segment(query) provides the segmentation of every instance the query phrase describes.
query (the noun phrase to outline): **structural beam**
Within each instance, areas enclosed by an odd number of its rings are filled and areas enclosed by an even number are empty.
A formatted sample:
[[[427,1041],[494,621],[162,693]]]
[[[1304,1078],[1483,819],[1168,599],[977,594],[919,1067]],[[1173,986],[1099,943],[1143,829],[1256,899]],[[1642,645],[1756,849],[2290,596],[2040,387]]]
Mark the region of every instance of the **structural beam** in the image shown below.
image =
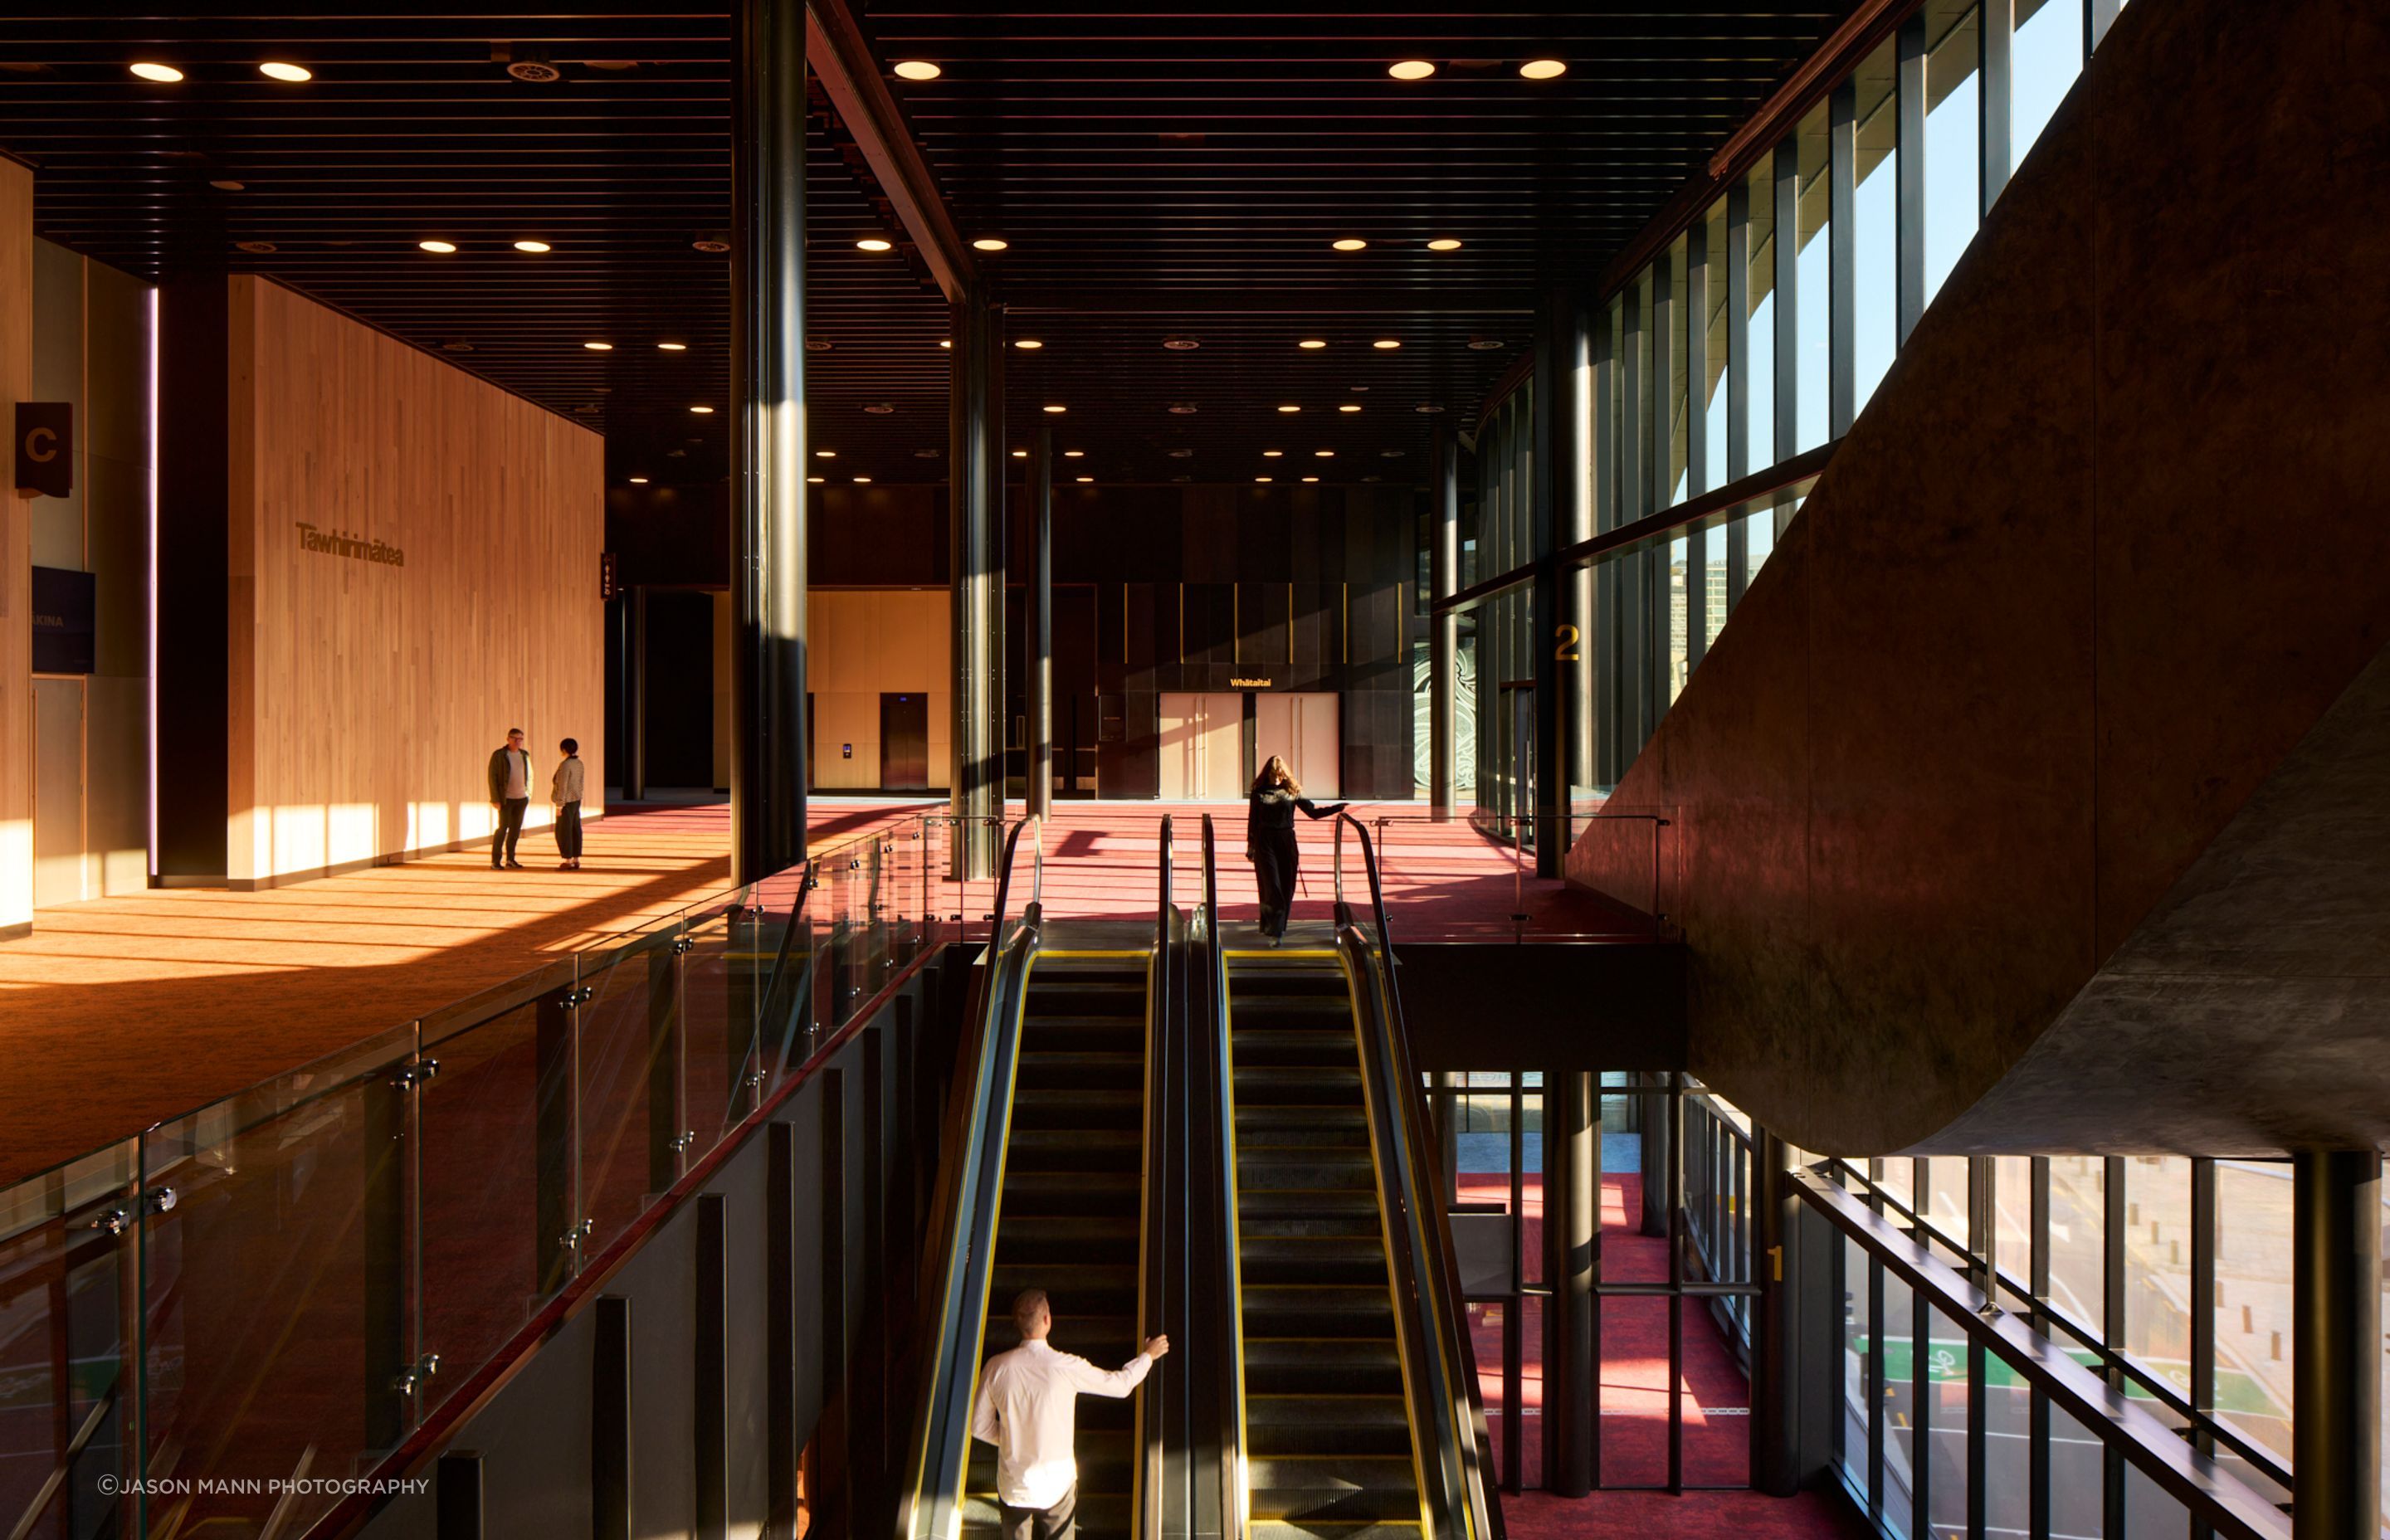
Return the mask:
[[[978,289],[977,266],[899,104],[891,90],[849,0],[806,0],[804,56],[897,217],[949,302],[959,302]],[[802,101],[803,70],[791,73],[789,87]]]
[[[804,294],[804,36],[799,0],[740,0],[734,73],[732,420],[733,621],[733,881],[753,883],[803,859],[805,847],[804,628],[805,624],[803,298]]]

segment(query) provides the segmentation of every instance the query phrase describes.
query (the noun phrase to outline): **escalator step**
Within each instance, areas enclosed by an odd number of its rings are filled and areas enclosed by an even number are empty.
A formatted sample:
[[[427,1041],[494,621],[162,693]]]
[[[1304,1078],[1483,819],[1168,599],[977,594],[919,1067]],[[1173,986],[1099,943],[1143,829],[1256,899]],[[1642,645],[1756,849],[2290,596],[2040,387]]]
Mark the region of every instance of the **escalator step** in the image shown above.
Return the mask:
[[[1357,1102],[1362,1093],[1358,1066],[1344,1069],[1249,1067],[1240,1061],[1235,1072],[1235,1097],[1239,1108],[1269,1104],[1315,1103],[1326,1098],[1349,1098]]]
[[[1133,1309],[1138,1284],[1138,1272],[1134,1246],[1125,1249],[1127,1260],[1112,1263],[1082,1263],[1072,1266],[1066,1278],[1058,1277],[1050,1266],[997,1263],[990,1285],[990,1302],[1006,1305],[1022,1290],[1033,1287],[1047,1289],[1053,1296],[1052,1306],[1058,1313],[1119,1315]],[[1097,1308],[1093,1303],[1100,1299],[1117,1299],[1123,1302],[1119,1308]]]
[[[996,1251],[998,1266],[1022,1265],[1072,1266],[1123,1242],[1124,1227],[1117,1217],[1071,1215],[1065,1216],[1006,1215],[1002,1219]],[[1134,1255],[1134,1234],[1125,1237],[1127,1253]]]
[[[1047,1051],[1032,1048],[1021,1053],[1015,1090],[1136,1090],[1143,1084],[1145,1059],[1142,1052]]]
[[[1423,1531],[1415,1518],[1407,1522],[1394,1521],[1354,1521],[1311,1518],[1299,1521],[1254,1521],[1247,1526],[1248,1540],[1419,1540]]]
[[[1391,1299],[1384,1288],[1333,1285],[1257,1285],[1248,1282],[1242,1291],[1244,1324],[1247,1333],[1257,1335],[1355,1340],[1392,1339],[1394,1328]]]
[[[1059,1301],[1055,1310],[1058,1351],[1087,1357],[1100,1368],[1116,1368],[1135,1355],[1139,1342],[1132,1315],[1107,1315],[1063,1311]],[[1000,1304],[992,1301],[984,1328],[983,1359],[1020,1345],[1020,1338],[1010,1317],[1009,1300]],[[1111,1398],[1082,1398],[1105,1401]]]
[[[1357,1048],[1350,1032],[1305,1028],[1253,1027],[1237,1030],[1232,1046],[1239,1068],[1254,1065],[1351,1067],[1357,1063]]]
[[[1407,1452],[1399,1456],[1248,1456],[1249,1479],[1257,1495],[1252,1510],[1255,1517],[1288,1517],[1290,1510],[1283,1506],[1266,1513],[1258,1496],[1265,1488],[1316,1497],[1341,1493],[1395,1495],[1413,1505],[1411,1512],[1416,1513],[1417,1479]]]
[[[1281,1354],[1262,1354],[1262,1349],[1279,1344],[1247,1336],[1246,1395],[1340,1393],[1400,1396],[1405,1388],[1396,1345],[1391,1341],[1289,1338],[1282,1343],[1297,1351]]]
[[[1266,1238],[1240,1245],[1243,1281],[1249,1286],[1300,1283],[1333,1284],[1384,1289],[1387,1284],[1387,1267],[1380,1242],[1376,1237],[1293,1238]],[[1264,1250],[1275,1244],[1279,1250]]]
[[[1141,1129],[1143,1121],[1143,1094],[1141,1089],[1056,1089],[1022,1087],[1015,1090],[1012,1118],[1014,1129]]]
[[[1365,1109],[1357,1105],[1286,1104],[1240,1105],[1236,1116],[1240,1161],[1246,1149],[1279,1146],[1327,1146],[1368,1150],[1368,1134]]]
[[[1007,1173],[1037,1170],[1137,1169],[1141,1162],[1142,1131],[1130,1129],[1022,1128],[1015,1125],[1007,1153]]]
[[[1238,1159],[1239,1186],[1257,1189],[1375,1190],[1376,1171],[1366,1151],[1330,1147],[1289,1151],[1278,1149],[1240,1149]]]
[[[1126,1492],[1099,1494],[1087,1491],[1084,1482],[1076,1504],[1075,1527],[1079,1533],[1100,1537],[1127,1535],[1132,1522],[1132,1498]],[[974,1483],[959,1507],[964,1540],[999,1540],[1000,1508],[992,1490],[992,1477],[987,1483]],[[1356,1537],[1356,1540],[1380,1540],[1376,1537]],[[1416,1527],[1409,1540],[1416,1540]],[[1344,1540],[1340,1531],[1336,1540]],[[1383,1540],[1398,1540],[1391,1535]]]

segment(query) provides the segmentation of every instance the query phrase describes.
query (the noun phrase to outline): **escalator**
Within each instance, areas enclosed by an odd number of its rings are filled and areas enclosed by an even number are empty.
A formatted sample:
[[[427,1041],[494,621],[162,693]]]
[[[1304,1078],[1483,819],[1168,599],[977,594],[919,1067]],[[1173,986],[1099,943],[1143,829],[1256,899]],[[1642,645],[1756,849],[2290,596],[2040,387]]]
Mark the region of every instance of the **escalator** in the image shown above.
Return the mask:
[[[1211,823],[1205,819],[1205,935],[1216,1061],[1211,1084],[1218,1101],[1216,1206],[1226,1300],[1219,1325],[1233,1344],[1221,1397],[1234,1416],[1222,1436],[1224,1502],[1235,1504],[1251,1540],[1501,1540],[1501,1516],[1489,1490],[1491,1457],[1419,1074],[1410,1069],[1374,860],[1363,828],[1345,815],[1336,824],[1338,897],[1334,945],[1243,951],[1219,925]],[[1366,917],[1343,898],[1343,843],[1349,827],[1371,891]]]

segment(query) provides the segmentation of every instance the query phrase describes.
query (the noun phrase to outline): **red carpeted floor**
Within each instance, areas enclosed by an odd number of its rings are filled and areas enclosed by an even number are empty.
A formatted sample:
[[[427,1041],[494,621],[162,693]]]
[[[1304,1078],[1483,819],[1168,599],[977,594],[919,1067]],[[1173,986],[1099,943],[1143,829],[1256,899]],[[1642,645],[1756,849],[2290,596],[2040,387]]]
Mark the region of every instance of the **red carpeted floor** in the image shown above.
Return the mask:
[[[1701,1485],[1731,1488],[1748,1480],[1748,1382],[1705,1308],[1688,1301],[1683,1324],[1684,1479],[1690,1489],[1681,1495],[1614,1488],[1665,1483],[1669,1403],[1667,1301],[1615,1298],[1604,1302],[1597,1405],[1601,1439],[1600,1490],[1573,1500],[1533,1490],[1502,1500],[1506,1527],[1515,1540],[1574,1540],[1580,1536],[1755,1536],[1769,1540],[1868,1540],[1872,1532],[1839,1495],[1812,1493],[1782,1500],[1746,1490],[1690,1490]],[[1651,1281],[1666,1277],[1666,1241],[1639,1234],[1640,1177],[1635,1173],[1605,1172],[1601,1213],[1603,1277],[1613,1281]],[[1497,1470],[1506,1469],[1500,1307],[1471,1306],[1472,1339]],[[1532,1314],[1523,1323],[1520,1454],[1523,1482],[1532,1489],[1543,1480],[1540,1316]],[[1527,1256],[1540,1256],[1542,1216],[1540,1175],[1524,1177],[1522,1217]],[[1508,1174],[1462,1174],[1458,1194],[1464,1202],[1508,1201]]]

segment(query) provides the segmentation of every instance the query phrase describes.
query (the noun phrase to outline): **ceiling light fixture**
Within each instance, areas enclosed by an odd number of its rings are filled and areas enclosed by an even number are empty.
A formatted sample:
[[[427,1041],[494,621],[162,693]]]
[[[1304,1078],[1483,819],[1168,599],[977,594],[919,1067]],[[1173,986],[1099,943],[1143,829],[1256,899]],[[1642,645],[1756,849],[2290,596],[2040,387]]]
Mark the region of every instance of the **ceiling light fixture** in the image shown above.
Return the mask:
[[[1022,338],[1016,340],[1014,344],[1017,349],[1027,351],[1033,351],[1040,349],[1044,346],[1042,340],[1032,338]]]
[[[1066,405],[1056,404],[1045,405],[1042,409],[1046,413],[1051,415],[1058,415],[1065,413],[1067,409]]]
[[[586,350],[598,352],[612,351],[614,345],[609,341],[596,340],[585,340],[583,345]]]
[[[215,180],[209,184],[213,189],[229,192],[238,192],[245,190],[245,185],[236,180]]]
[[[1436,67],[1433,62],[1422,59],[1407,59],[1396,61],[1389,66],[1387,73],[1394,79],[1406,81],[1422,80],[1435,74]]]
[[[1564,61],[1548,58],[1528,60],[1520,66],[1519,72],[1522,77],[1531,80],[1545,80],[1558,77],[1565,73],[1568,67]]]
[[[713,406],[703,404],[696,404],[689,407],[690,412],[697,415],[712,415],[714,411]]]
[[[1356,237],[1344,237],[1331,242],[1332,249],[1341,251],[1358,251],[1366,249],[1368,241]]]
[[[819,484],[826,482],[826,478],[818,475],[816,475],[805,478],[809,483]]]
[[[143,61],[131,64],[129,68],[132,73],[142,79],[153,82],[169,83],[181,82],[185,78],[183,71],[172,66],[156,62]]]
[[[657,345],[660,351],[677,353],[687,351],[687,345],[683,341],[659,341]],[[809,350],[814,350],[814,344],[809,342],[807,346]],[[826,342],[821,345],[824,351],[829,345]]]
[[[1465,344],[1470,351],[1495,351],[1500,349],[1505,345],[1500,339],[1473,338]]]
[[[1175,415],[1195,415],[1199,408],[1192,403],[1177,403],[1169,406],[1168,410]]]
[[[1301,479],[1304,483],[1315,483],[1318,481],[1320,478],[1315,474],[1309,476],[1305,476]]]
[[[1263,451],[1263,457],[1282,457],[1283,450],[1272,449]]]
[[[1011,452],[1011,457],[1018,458],[1026,458],[1028,455],[1028,451],[1024,449],[1017,449]]]
[[[1075,481],[1080,483],[1090,483],[1094,479],[1090,476],[1080,476],[1075,478]]]
[[[712,254],[726,253],[731,248],[726,237],[713,234],[705,234],[693,238],[691,244],[694,250]]]
[[[274,80],[289,83],[302,83],[313,80],[312,71],[302,66],[283,61],[263,61],[257,66],[261,73]]]
[[[834,343],[828,339],[808,339],[804,345],[807,352],[826,352],[833,350]]]
[[[858,239],[855,243],[857,249],[868,252],[885,252],[893,250],[893,243],[886,238],[879,237],[866,237]]]
[[[1201,347],[1200,340],[1190,337],[1175,336],[1164,339],[1162,345],[1166,349],[1172,351],[1195,351]]]
[[[1173,449],[1167,452],[1170,457],[1182,459],[1190,458],[1194,456],[1194,449],[1182,447]]]
[[[1361,405],[1356,403],[1349,403],[1339,405],[1339,413],[1353,414],[1362,411]]]
[[[520,239],[513,242],[513,248],[518,251],[532,254],[546,253],[552,250],[549,243],[533,239]]]
[[[818,449],[815,452],[816,457],[824,458],[836,458],[836,451],[829,449]]]
[[[644,476],[632,476],[627,479],[630,484],[636,485],[648,484],[649,479]]]
[[[867,476],[854,476],[852,481],[856,484],[869,484],[873,479]]]
[[[1399,340],[1394,339],[1381,339],[1375,340],[1372,345],[1375,349],[1384,351],[1397,349],[1402,345]]]
[[[971,242],[974,249],[985,252],[1000,252],[1009,249],[1009,241],[998,237],[987,237],[975,239]]]
[[[1278,406],[1277,410],[1282,414],[1291,414],[1298,413],[1301,409],[1300,404],[1285,404]]]
[[[1272,482],[1273,478],[1266,476],[1258,476],[1254,478],[1255,483],[1266,484]]]
[[[951,340],[941,340],[937,345],[943,350],[951,350],[952,344]]]
[[[1325,340],[1317,339],[1305,339],[1298,341],[1298,348],[1304,350],[1317,350],[1323,349],[1329,345]]]
[[[1414,408],[1417,413],[1426,415],[1433,415],[1442,413],[1445,409],[1441,404],[1422,404]]]
[[[1334,457],[1335,452],[1331,449],[1321,449],[1315,452],[1315,457]]]
[[[1073,449],[1063,451],[1064,457],[1073,458],[1085,457],[1085,451]]]
[[[457,249],[454,243],[438,239],[427,239],[418,242],[419,250],[433,254],[454,254]]]
[[[922,82],[937,79],[942,73],[942,67],[932,61],[906,59],[895,62],[893,66],[893,71],[898,77],[910,81]]]
[[[1459,239],[1448,237],[1439,237],[1426,242],[1426,249],[1432,251],[1448,251],[1461,249],[1463,244]]]
[[[893,415],[894,408],[892,404],[868,404],[863,409],[867,415]]]
[[[246,240],[235,243],[239,250],[255,254],[270,254],[279,250],[276,242],[261,240]]]

